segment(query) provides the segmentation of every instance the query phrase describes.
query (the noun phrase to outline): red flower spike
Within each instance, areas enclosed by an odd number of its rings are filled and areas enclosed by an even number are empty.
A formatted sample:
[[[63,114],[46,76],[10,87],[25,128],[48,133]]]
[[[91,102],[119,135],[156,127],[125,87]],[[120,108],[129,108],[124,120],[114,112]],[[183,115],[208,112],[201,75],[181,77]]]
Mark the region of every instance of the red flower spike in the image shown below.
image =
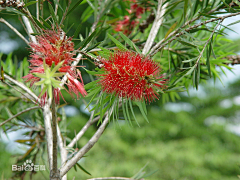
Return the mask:
[[[122,52],[118,51],[112,54],[108,60],[100,57],[99,60],[104,64],[103,68],[105,73],[99,75],[100,80],[100,84],[104,92],[111,94],[115,94],[119,97],[129,98],[128,99],[141,101],[144,100],[150,102],[156,99],[158,99],[159,95],[158,91],[160,91],[166,87],[166,80],[161,73],[161,69],[158,64],[147,57],[127,51]]]
[[[60,89],[61,78],[63,75],[68,73],[70,78],[72,82],[71,84],[67,83],[68,88],[71,95],[72,93],[76,94],[78,99],[80,92],[84,97],[87,93],[84,88],[84,85],[82,80],[81,75],[77,70],[76,67],[71,67],[72,62],[76,60],[72,57],[76,54],[73,53],[74,49],[74,44],[71,37],[67,38],[62,32],[62,30],[58,29],[57,32],[53,30],[45,30],[43,35],[36,36],[37,43],[31,42],[30,45],[32,50],[32,54],[30,55],[31,59],[29,60],[30,64],[30,74],[24,76],[25,82],[30,82],[30,87],[34,85],[39,85],[42,83],[45,91],[47,90],[46,86],[52,86],[54,87],[53,97],[56,103],[59,104],[59,95],[61,95]],[[42,107],[47,101],[47,97],[49,93],[43,91],[40,95],[41,97],[41,101],[40,103]],[[51,82],[51,84],[46,85],[46,82]],[[81,82],[76,79],[80,78]],[[48,74],[46,71],[48,68]],[[51,81],[47,81],[48,78]]]
[[[129,14],[128,16],[124,16],[124,20],[117,21],[114,28],[115,31],[122,31],[124,34],[129,35],[133,30],[139,22],[140,18],[141,20],[141,15],[147,10],[150,8],[146,7],[142,7],[142,5],[137,3],[137,1],[135,0],[127,0],[131,3],[130,5],[130,9],[127,9],[127,10]]]
[[[87,94],[86,89],[85,91],[83,83],[81,83],[76,79],[74,77],[70,75],[67,76],[69,80],[69,85],[68,85],[73,92],[77,92],[77,90],[84,96],[88,95]],[[81,77],[80,78],[82,81]]]

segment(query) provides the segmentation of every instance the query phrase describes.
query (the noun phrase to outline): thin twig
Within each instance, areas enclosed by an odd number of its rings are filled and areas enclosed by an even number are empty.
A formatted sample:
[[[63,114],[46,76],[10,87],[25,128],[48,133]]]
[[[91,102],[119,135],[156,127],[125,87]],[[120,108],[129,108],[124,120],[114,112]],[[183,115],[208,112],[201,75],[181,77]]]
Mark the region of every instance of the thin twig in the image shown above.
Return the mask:
[[[55,4],[55,15],[57,16],[58,7],[59,0],[57,0],[58,3]]]
[[[21,127],[32,129],[34,131],[44,131],[44,128],[42,126],[38,127],[31,126],[22,124],[15,124],[18,126],[23,126]]]
[[[28,35],[30,38],[32,42],[36,43],[37,41],[36,42],[36,37],[30,34],[34,33],[30,23],[27,17],[23,16],[22,17],[23,21],[26,27]]]
[[[94,23],[93,24],[91,28],[91,30],[90,34],[95,31],[97,25],[99,21],[102,14],[106,7],[102,8],[101,7],[101,12],[99,12]],[[105,4],[106,4],[108,0],[105,0],[104,4],[102,5],[105,6]],[[98,10],[100,10],[100,6],[99,5]]]
[[[39,19],[39,0],[37,0],[36,5],[36,17],[38,21]]]
[[[28,108],[18,113],[10,118],[6,120],[0,124],[0,128],[2,126],[13,119],[22,114],[26,112],[30,111],[34,109],[38,109],[41,107],[37,106],[33,106],[35,107]]]
[[[163,21],[163,16],[166,10],[166,8],[168,5],[168,3],[167,3],[163,5],[163,0],[158,0],[158,4],[157,13],[153,24],[147,40],[142,52],[142,54],[146,55],[152,46],[152,45],[161,25]]]
[[[222,21],[227,18],[230,17],[235,16],[240,14],[240,12],[236,12],[238,13],[233,13],[228,15],[216,18],[211,19],[200,23],[189,27],[190,28],[187,28],[183,31],[179,33],[178,33],[174,36],[171,38],[166,42],[161,45],[154,51],[153,52],[153,48],[150,52],[150,56],[152,56],[156,54],[158,52],[164,47],[168,44],[170,43],[178,37],[179,37],[187,32],[191,31],[191,30],[196,28],[202,25],[212,22],[217,21],[221,19],[222,19]]]
[[[92,120],[91,116],[90,119],[88,121],[79,132],[68,145],[68,147],[73,147],[74,145],[82,136],[87,130],[90,126],[99,120],[100,116],[98,116],[98,117]]]
[[[53,164],[50,175],[51,179],[58,180],[60,179],[60,171],[58,169],[58,164],[57,151],[58,143],[57,138],[58,140],[57,133],[57,121],[56,106],[55,99],[53,96],[51,105],[52,117],[52,130],[53,142],[52,140],[53,146],[52,152],[53,154],[53,162],[52,162]],[[52,86],[52,94],[54,94],[54,89]]]
[[[67,151],[65,147],[64,146],[64,145],[60,129],[58,125],[57,124],[57,129],[58,145],[60,150],[61,162],[62,166],[67,160]],[[65,174],[62,178],[62,180],[67,180],[67,174]]]
[[[68,4],[62,17],[61,21],[59,25],[60,27],[62,25],[65,19],[68,12],[69,8],[71,4],[71,0],[68,0]]]
[[[77,57],[76,57],[74,62],[73,62],[71,66],[72,68],[76,67],[79,62],[81,59],[82,58],[82,54],[79,53]],[[62,86],[66,83],[68,74],[67,72],[66,75],[65,74],[61,81],[61,84],[60,85]]]
[[[207,46],[209,42],[213,36],[215,32],[218,27],[222,22],[224,19],[222,18],[220,18],[220,20],[216,26],[215,27],[213,31],[208,39],[205,44],[201,52],[200,53],[198,58],[195,64],[197,67],[197,65],[203,54],[205,49]]]
[[[109,117],[112,113],[113,112],[113,108],[112,107],[110,111],[107,115],[103,121],[101,125],[96,132],[84,147],[80,149],[72,159],[71,159],[60,169],[61,173],[61,177],[65,175],[82,157],[91,149],[98,140],[102,134],[106,127],[109,121]]]
[[[69,145],[67,146],[72,148],[77,141],[82,137],[89,127],[100,119],[100,115],[96,117],[93,119],[95,112],[95,111],[94,109],[91,113],[91,115],[88,121],[78,133],[74,138],[69,144]],[[110,112],[108,111],[102,116],[104,117]],[[120,108],[122,104],[120,102],[119,107]],[[97,100],[96,104],[98,104],[99,100]]]
[[[36,100],[35,102],[34,99],[33,100],[31,96],[28,96],[30,95],[26,93],[25,95],[23,92],[22,92],[17,88],[13,86],[9,83],[5,81],[1,81],[12,88],[21,94],[22,94],[22,97],[23,95],[26,99],[31,101],[35,104],[37,104]]]
[[[1,22],[5,24],[19,36],[29,47],[29,43],[27,39],[25,39],[25,37],[15,28],[5,20],[2,18],[0,18],[0,22]]]
[[[53,151],[52,153],[53,147],[53,143],[52,145],[53,139],[52,133],[51,120],[52,114],[49,106],[48,103],[46,103],[43,108],[43,112],[44,122],[46,137],[47,145],[48,159],[49,165],[49,169],[51,170],[53,165],[52,163],[53,161],[52,162],[53,153],[52,155]]]
[[[32,22],[32,24],[37,32],[38,33],[39,33],[43,32],[42,28],[39,27],[38,24],[37,24],[32,16],[32,15],[27,8],[25,9],[23,9],[23,13],[25,13],[27,18]]]
[[[4,78],[15,84],[17,86],[24,90],[32,99],[30,99],[36,102],[34,103],[39,102],[40,102],[40,99],[26,86],[20,82],[17,81],[4,73]]]
[[[169,38],[173,36],[178,33],[180,29],[184,28],[188,25],[189,25],[199,19],[203,17],[204,16],[198,16],[184,23],[181,27],[182,28],[177,29],[169,34],[169,35],[156,44],[153,48],[151,48],[150,54],[151,54],[158,49],[159,49],[160,46]],[[206,13],[207,14],[209,14],[217,10],[218,9],[220,8],[217,7],[213,9]]]

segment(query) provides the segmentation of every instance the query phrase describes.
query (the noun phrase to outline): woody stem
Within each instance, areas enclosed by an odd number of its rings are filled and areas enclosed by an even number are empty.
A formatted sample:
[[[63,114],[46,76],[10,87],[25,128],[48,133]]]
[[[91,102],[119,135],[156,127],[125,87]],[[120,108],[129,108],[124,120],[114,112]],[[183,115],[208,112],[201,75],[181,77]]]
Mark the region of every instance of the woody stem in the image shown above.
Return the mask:
[[[58,170],[57,163],[58,165],[57,160],[57,122],[56,109],[56,105],[54,95],[54,89],[52,86],[52,93],[53,95],[51,107],[52,113],[52,127],[53,143],[53,160],[51,172],[50,177],[51,180],[60,180],[60,171]]]

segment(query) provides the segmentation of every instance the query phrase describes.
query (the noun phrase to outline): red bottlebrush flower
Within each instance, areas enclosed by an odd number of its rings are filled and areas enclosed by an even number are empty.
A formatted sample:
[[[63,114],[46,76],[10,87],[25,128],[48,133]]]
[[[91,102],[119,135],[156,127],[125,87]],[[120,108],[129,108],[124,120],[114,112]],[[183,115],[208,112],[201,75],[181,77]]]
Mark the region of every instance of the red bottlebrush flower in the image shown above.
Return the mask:
[[[117,31],[121,31],[125,34],[130,34],[134,28],[135,26],[136,23],[137,25],[137,21],[131,20],[133,21],[130,21],[130,17],[128,16],[124,16],[124,20],[120,21],[118,21],[116,26],[114,30]]]
[[[144,100],[150,102],[158,98],[160,90],[166,88],[166,80],[161,73],[161,69],[158,64],[147,57],[127,51],[118,51],[113,53],[108,60],[103,58],[98,58],[103,64],[104,73],[99,75],[100,80],[99,82],[102,87],[103,91],[107,93],[113,94],[115,93],[118,97],[122,97],[127,98],[133,100]]]
[[[68,81],[68,86],[71,90],[72,89],[73,92],[75,92],[79,91],[83,96],[86,96],[87,94],[87,92],[85,91],[83,82],[80,83],[79,81],[72,76],[70,75],[68,75],[69,83]],[[75,93],[77,94],[79,93]]]
[[[66,83],[68,87],[70,94],[75,93],[79,98],[79,92],[84,96],[87,94],[84,88],[84,83],[83,85],[81,74],[77,72],[76,67],[71,67],[71,63],[76,60],[72,57],[76,54],[73,53],[74,49],[74,43],[71,41],[72,37],[68,38],[64,35],[60,29],[58,29],[57,32],[53,30],[45,30],[43,35],[36,36],[37,43],[31,42],[30,45],[32,50],[32,54],[30,55],[31,59],[29,60],[30,64],[30,72],[27,76],[23,77],[26,82],[30,82],[30,86],[37,85],[52,86],[54,87],[53,95],[55,99],[56,103],[59,103],[59,94],[61,94],[59,88],[61,88],[61,77],[67,73],[69,74],[68,76],[74,83]],[[46,88],[43,88],[43,92],[40,94],[41,98],[41,104],[45,104],[47,96],[46,91],[50,89]],[[76,80],[81,79],[81,83]],[[52,92],[48,92],[50,96]]]
[[[137,1],[135,0],[131,0],[130,8],[131,9],[127,9],[127,10],[129,14],[128,16],[124,16],[124,20],[121,20],[116,22],[114,30],[117,31],[121,31],[125,34],[127,35],[131,33],[138,23],[141,18],[141,13],[142,15],[147,8],[143,7],[135,2]]]

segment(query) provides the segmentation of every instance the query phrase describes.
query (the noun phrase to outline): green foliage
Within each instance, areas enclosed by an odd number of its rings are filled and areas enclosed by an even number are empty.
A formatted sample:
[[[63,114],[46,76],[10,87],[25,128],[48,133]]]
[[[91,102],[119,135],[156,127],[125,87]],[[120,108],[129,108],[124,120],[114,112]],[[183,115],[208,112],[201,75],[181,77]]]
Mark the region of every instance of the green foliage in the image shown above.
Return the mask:
[[[223,116],[227,118],[232,117],[231,113],[236,113],[238,106],[230,110],[221,108],[215,104],[225,97],[217,97],[213,93],[206,99],[189,99],[180,96],[179,92],[186,90],[193,86],[198,89],[201,84],[212,78],[216,81],[220,78],[220,72],[225,73],[223,67],[230,71],[228,56],[238,52],[238,45],[225,38],[225,29],[229,28],[221,25],[222,19],[218,17],[228,13],[239,12],[239,1],[227,1],[221,0],[211,1],[167,0],[162,4],[166,5],[166,10],[162,17],[163,21],[150,49],[146,54],[153,60],[160,64],[168,84],[164,91],[159,90],[163,104],[169,101],[177,101],[182,98],[187,102],[192,103],[195,109],[190,112],[181,112],[175,113],[162,109],[165,107],[159,101],[147,107],[145,102],[136,102],[129,99],[120,98],[113,94],[103,93],[99,83],[98,75],[103,73],[102,68],[96,68],[98,56],[108,58],[114,50],[129,50],[141,54],[149,36],[152,22],[150,17],[157,14],[158,2],[154,0],[138,0],[137,4],[146,8],[139,18],[134,16],[130,18],[130,22],[136,24],[134,28],[128,27],[129,33],[116,32],[117,25],[124,25],[122,21],[136,9],[131,9],[132,2],[115,0],[104,1],[90,0],[65,1],[51,0],[30,1],[24,0],[25,4],[24,9],[13,7],[4,7],[0,9],[1,16],[12,24],[21,33],[26,36],[24,29],[18,28],[20,21],[14,21],[12,15],[19,16],[26,16],[29,20],[35,35],[41,34],[44,30],[61,28],[67,35],[73,37],[76,53],[82,53],[83,58],[89,61],[82,61],[86,71],[83,74],[85,85],[88,95],[83,101],[73,101],[68,93],[63,92],[63,96],[69,104],[78,108],[84,104],[94,115],[90,118],[99,117],[99,121],[91,127],[74,148],[67,149],[70,156],[73,157],[77,150],[84,146],[96,131],[107,115],[111,120],[107,130],[94,149],[75,166],[81,172],[78,178],[89,178],[89,175],[96,176],[122,176],[140,178],[145,175],[141,169],[147,162],[146,171],[151,173],[158,169],[151,177],[151,179],[200,179],[234,179],[239,172],[238,163],[239,145],[237,136],[225,131],[225,126],[215,124],[207,126],[204,120],[213,115]],[[3,121],[32,106],[32,102],[26,97],[23,90],[3,78],[3,72],[20,82],[24,83],[22,77],[29,73],[28,58],[24,58],[27,54],[26,49],[6,55],[0,54],[2,70],[0,88],[0,119]],[[41,110],[34,110],[13,119],[2,127],[4,133],[21,129],[28,128],[32,130],[26,133],[29,138],[25,140],[17,140],[18,143],[29,145],[29,149],[16,162],[21,165],[27,159],[31,159],[34,163],[46,156],[46,143],[43,116]],[[84,125],[89,117],[82,113],[70,119],[62,109],[62,113],[58,113],[59,122],[62,138],[68,143]],[[51,69],[44,65],[45,74],[35,74],[43,80],[35,84],[43,87],[35,87],[34,92],[42,92],[40,96],[47,91],[52,98],[52,86],[60,89],[60,82],[55,79],[64,75],[55,73],[61,64]],[[9,31],[5,26],[0,26],[0,30]],[[79,175],[74,172],[69,179]],[[24,176],[23,171],[15,176]],[[238,88],[239,84],[235,84],[233,88]],[[240,22],[238,20],[228,26]],[[8,172],[3,176],[9,177]],[[9,154],[4,152],[9,159]],[[125,125],[126,121],[129,126]]]

